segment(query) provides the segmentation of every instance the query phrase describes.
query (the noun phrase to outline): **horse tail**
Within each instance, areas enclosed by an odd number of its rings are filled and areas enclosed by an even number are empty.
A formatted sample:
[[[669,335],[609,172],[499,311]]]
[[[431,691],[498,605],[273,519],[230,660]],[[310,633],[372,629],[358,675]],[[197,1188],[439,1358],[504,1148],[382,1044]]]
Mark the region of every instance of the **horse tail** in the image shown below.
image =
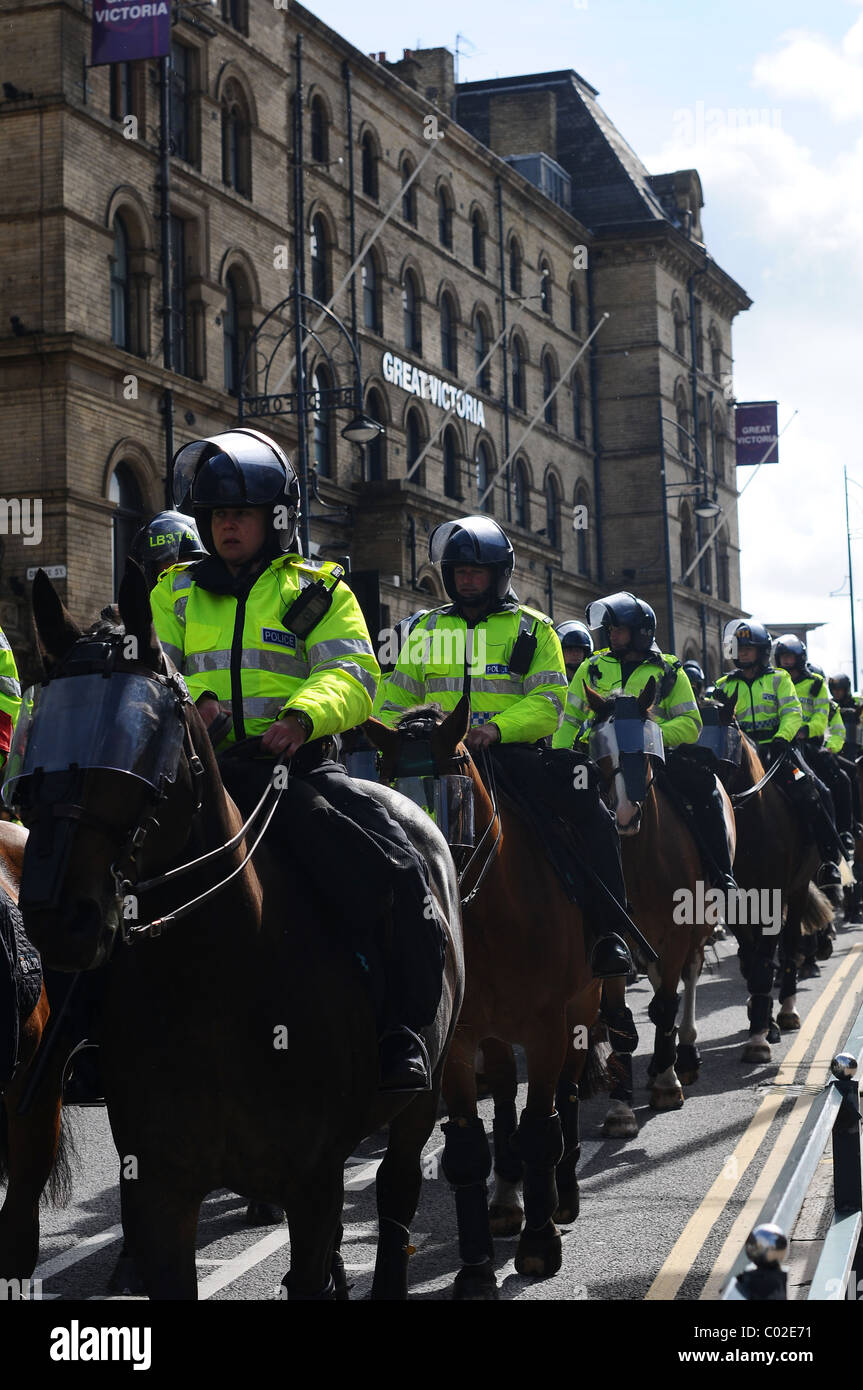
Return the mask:
[[[600,1041],[592,1039],[590,1045],[584,1070],[578,1084],[579,1097],[583,1100],[590,1099],[611,1089],[615,1079],[609,1068],[609,1060],[612,1055],[611,1043],[604,1039]]]
[[[53,1206],[67,1205],[72,1192],[73,1178],[73,1162],[77,1157],[77,1150],[72,1131],[67,1119],[61,1109],[59,1137],[54,1161],[43,1195],[43,1200],[47,1200]],[[0,1102],[0,1183],[7,1183],[10,1179],[8,1112],[4,1103]]]
[[[834,911],[830,903],[823,893],[810,881],[808,888],[806,903],[802,913],[801,930],[803,935],[813,935],[832,924]]]

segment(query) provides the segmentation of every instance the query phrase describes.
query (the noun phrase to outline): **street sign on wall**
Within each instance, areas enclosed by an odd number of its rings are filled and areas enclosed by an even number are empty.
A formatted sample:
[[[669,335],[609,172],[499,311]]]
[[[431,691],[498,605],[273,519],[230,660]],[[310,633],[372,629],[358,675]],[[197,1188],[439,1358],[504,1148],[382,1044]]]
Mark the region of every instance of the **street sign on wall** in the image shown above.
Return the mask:
[[[778,450],[777,401],[765,402],[737,403],[735,411],[736,463],[737,467],[764,463],[779,463]]]
[[[171,51],[171,8],[169,0],[154,0],[144,3],[111,3],[107,0],[93,0],[91,66],[125,62],[141,59],[166,56]]]

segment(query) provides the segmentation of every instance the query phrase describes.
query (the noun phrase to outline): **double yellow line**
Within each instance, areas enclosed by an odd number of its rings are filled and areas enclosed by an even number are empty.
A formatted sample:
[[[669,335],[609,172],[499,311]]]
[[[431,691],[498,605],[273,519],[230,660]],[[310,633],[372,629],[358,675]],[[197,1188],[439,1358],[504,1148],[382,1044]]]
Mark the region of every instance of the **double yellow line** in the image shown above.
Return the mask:
[[[811,1011],[781,1066],[773,1089],[763,1099],[734,1150],[679,1237],[645,1296],[646,1301],[672,1301],[692,1268],[713,1227],[727,1207],[787,1095],[803,1057],[840,992],[844,992],[822,1042],[823,1049],[810,1064],[804,1084],[810,1088],[824,1083],[832,1056],[844,1040],[863,991],[863,942],[852,945],[847,955]],[[732,1227],[699,1298],[715,1300],[803,1124],[816,1093],[801,1094],[783,1124],[751,1194]]]

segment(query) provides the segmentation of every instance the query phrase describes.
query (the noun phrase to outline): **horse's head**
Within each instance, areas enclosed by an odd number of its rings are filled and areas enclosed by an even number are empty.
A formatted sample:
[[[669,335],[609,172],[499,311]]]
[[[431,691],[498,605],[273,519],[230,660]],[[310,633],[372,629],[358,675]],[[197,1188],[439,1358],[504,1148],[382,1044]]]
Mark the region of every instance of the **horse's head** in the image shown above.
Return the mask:
[[[192,745],[206,744],[206,735],[181,678],[168,666],[153,628],[147,588],[141,571],[130,562],[119,593],[119,623],[103,618],[84,632],[75,625],[44,572],[37,572],[33,592],[34,616],[48,679],[26,693],[10,753],[3,798],[17,806],[30,832],[25,855],[20,900],[28,932],[50,967],[70,971],[94,968],[107,960],[122,920],[136,915],[121,885],[133,866],[146,875],[175,861],[187,838],[193,814],[200,802],[198,784],[203,768]]]
[[[468,696],[462,696],[454,710],[446,716],[438,704],[418,706],[401,717],[393,730],[376,719],[369,719],[363,727],[370,741],[380,751],[380,778],[383,783],[393,785],[430,810],[434,808],[435,786],[440,794],[442,786],[448,794],[442,803],[438,795],[438,824],[452,846],[466,845],[473,832],[472,797],[463,797],[464,783],[471,778],[475,787],[482,787],[463,742],[470,724],[470,705]]]
[[[701,703],[699,707],[702,720],[702,728],[699,734],[698,744],[711,750],[717,760],[717,773],[725,785],[734,778],[744,756],[745,739],[736,721],[735,714],[738,695],[737,691],[728,692],[718,691],[711,699]]]
[[[596,718],[590,734],[590,754],[599,767],[615,816],[618,832],[622,837],[637,834],[641,824],[642,806],[650,784],[649,771],[649,756],[663,756],[661,733],[658,726],[647,717],[656,692],[656,680],[651,678],[637,697],[616,692],[605,699],[589,686],[585,686],[586,698]]]

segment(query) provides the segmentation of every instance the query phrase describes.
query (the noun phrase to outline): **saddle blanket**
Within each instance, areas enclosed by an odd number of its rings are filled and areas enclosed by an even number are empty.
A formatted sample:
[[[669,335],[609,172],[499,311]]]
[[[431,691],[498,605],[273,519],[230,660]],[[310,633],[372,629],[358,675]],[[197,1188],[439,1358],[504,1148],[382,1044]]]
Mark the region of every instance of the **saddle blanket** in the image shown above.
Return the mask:
[[[33,1011],[40,997],[42,986],[42,974],[40,956],[24,933],[21,914],[11,898],[0,887],[0,1087],[4,1087],[11,1080],[17,1064],[20,1027]]]

